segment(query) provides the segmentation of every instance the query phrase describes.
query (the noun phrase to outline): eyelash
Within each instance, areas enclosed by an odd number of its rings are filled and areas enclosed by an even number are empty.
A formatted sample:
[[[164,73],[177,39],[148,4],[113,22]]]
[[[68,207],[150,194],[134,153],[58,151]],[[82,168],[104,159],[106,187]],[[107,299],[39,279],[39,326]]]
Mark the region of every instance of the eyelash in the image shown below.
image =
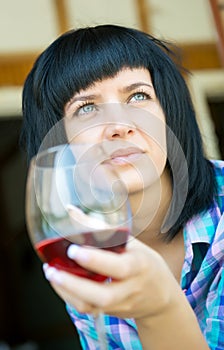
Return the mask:
[[[141,102],[146,100],[150,100],[152,98],[150,94],[143,90],[140,90],[135,92],[130,96],[129,101],[135,96],[139,94],[141,94],[145,96],[146,98],[147,99],[140,100],[135,102]]]
[[[136,101],[134,102],[138,103],[146,100],[150,100],[151,98],[150,94],[143,90],[140,90],[135,92],[129,97],[128,102],[131,101],[132,98],[137,95],[140,94],[145,95],[143,96],[147,98],[142,100]],[[75,116],[79,116],[79,114],[82,108],[86,107],[84,106],[89,106],[94,105],[95,107],[95,103],[92,101],[88,101],[88,100],[79,104],[76,109],[73,115]],[[85,114],[89,114],[87,113],[83,113],[83,115]]]
[[[81,103],[78,105],[77,106],[75,111],[73,115],[76,116],[78,116],[80,111],[82,111],[80,110],[86,106],[90,106],[95,104],[94,103],[93,101],[87,101],[89,100],[85,101]],[[85,114],[84,112],[83,114]]]

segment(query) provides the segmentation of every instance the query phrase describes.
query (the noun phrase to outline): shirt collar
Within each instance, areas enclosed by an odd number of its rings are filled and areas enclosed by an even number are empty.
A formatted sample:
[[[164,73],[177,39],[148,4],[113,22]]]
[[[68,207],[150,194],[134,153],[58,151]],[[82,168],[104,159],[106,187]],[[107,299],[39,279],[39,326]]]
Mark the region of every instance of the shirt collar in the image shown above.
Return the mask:
[[[214,201],[214,205],[208,210],[199,215],[195,216],[190,220],[189,220],[184,229],[184,241],[189,244],[198,243],[206,243],[211,244],[212,241],[216,231],[217,226],[221,217],[221,213],[219,207]]]

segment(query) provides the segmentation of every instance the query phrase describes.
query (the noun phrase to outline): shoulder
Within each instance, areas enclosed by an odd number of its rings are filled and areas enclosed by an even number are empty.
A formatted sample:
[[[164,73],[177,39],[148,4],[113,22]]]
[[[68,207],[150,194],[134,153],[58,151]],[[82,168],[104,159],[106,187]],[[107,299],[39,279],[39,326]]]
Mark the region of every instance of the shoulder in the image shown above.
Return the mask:
[[[212,163],[216,180],[219,186],[219,188],[222,192],[224,194],[224,161],[220,160],[210,160],[211,164]]]
[[[211,162],[213,166],[217,189],[216,190],[215,200],[221,211],[222,214],[224,211],[224,161],[220,160],[211,160]]]
[[[213,167],[215,180],[216,180],[216,191],[211,206],[206,210],[191,218],[187,223],[185,227],[185,231],[187,234],[187,239],[191,242],[205,242],[210,244],[214,241],[218,241],[223,240],[224,223],[224,161],[220,160],[210,160]]]

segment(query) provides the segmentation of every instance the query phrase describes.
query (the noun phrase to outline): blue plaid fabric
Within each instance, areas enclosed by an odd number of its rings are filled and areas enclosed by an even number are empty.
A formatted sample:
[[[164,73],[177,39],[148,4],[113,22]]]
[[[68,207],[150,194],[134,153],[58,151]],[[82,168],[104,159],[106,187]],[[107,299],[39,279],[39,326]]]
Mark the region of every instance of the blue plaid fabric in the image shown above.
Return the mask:
[[[211,350],[224,350],[224,216],[223,212],[224,206],[224,161],[213,161],[218,187],[218,194],[209,210],[191,219],[184,228],[185,258],[182,271],[181,286],[197,317],[200,326],[208,345]],[[108,349],[142,350],[135,322],[131,319],[121,319],[105,314],[104,319],[108,342]],[[96,332],[94,326],[94,320],[91,315],[81,314],[69,305],[67,305],[67,310],[79,334],[81,343],[83,349],[97,349],[98,345]]]

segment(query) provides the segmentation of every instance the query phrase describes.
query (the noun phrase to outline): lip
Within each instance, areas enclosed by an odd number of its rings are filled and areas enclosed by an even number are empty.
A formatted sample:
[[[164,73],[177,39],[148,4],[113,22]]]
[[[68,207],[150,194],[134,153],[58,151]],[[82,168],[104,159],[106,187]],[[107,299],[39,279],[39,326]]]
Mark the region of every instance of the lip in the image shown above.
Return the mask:
[[[140,149],[135,147],[128,147],[130,148],[125,148],[119,149],[115,151],[110,155],[109,162],[122,165],[126,165],[133,161],[139,159],[137,158],[141,157],[144,152]]]

